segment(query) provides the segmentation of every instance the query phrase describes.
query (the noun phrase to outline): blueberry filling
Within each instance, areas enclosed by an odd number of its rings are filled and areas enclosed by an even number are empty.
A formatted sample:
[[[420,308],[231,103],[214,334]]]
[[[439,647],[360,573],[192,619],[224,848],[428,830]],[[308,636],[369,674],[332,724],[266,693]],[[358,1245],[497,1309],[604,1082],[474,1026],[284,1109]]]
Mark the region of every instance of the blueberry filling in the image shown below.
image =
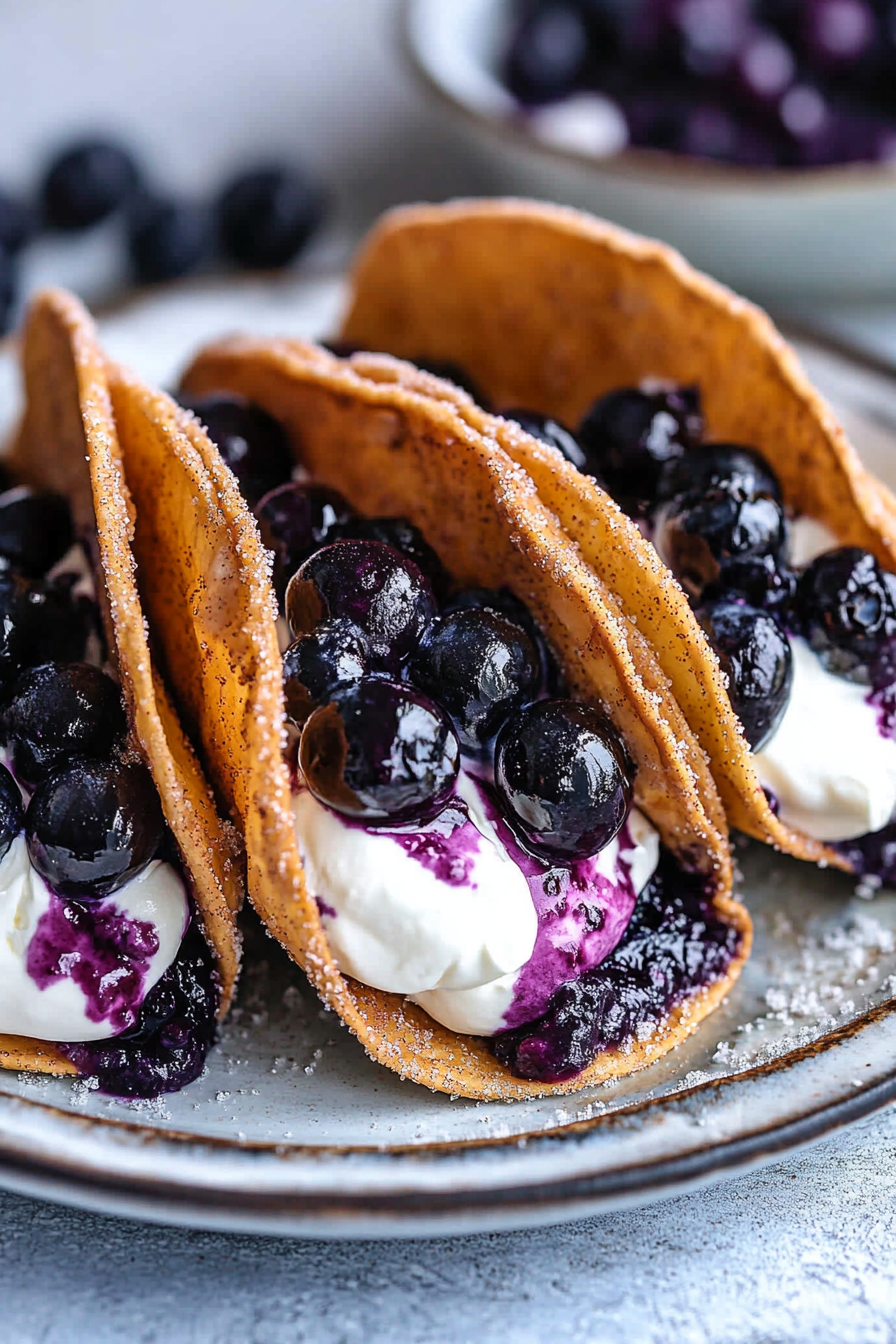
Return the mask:
[[[703,430],[703,419],[698,388],[646,384],[640,388],[625,388],[607,393],[593,403],[578,425],[577,438],[586,457],[585,470],[605,483],[608,490],[628,512],[641,515],[655,496],[660,474],[669,463],[681,457],[701,441]]]
[[[199,418],[224,461],[233,471],[250,506],[254,505],[274,488],[289,480],[292,470],[292,454],[287,436],[280,424],[259,407],[239,396],[224,394],[213,394],[199,398],[180,397],[181,404]]]

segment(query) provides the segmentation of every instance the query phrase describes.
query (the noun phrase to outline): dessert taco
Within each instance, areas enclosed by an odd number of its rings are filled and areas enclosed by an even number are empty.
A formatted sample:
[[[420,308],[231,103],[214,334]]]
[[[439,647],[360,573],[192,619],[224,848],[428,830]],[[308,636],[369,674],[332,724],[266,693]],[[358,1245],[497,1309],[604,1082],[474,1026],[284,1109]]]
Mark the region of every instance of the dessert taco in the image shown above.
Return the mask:
[[[71,295],[48,290],[31,304],[21,342],[26,408],[8,467],[11,488],[0,494],[0,602],[4,616],[0,659],[4,763],[0,768],[0,959],[0,1065],[7,1068],[96,1077],[102,1089],[118,1095],[147,1097],[179,1088],[199,1075],[219,1017],[227,1011],[239,970],[240,946],[235,920],[244,885],[236,829],[222,821],[150,651],[130,544],[135,516],[122,471],[122,450],[104,362],[89,315]],[[102,669],[112,665],[121,684]]]
[[[792,854],[889,879],[896,878],[896,692],[896,500],[861,464],[827,405],[808,382],[792,352],[764,313],[690,268],[674,251],[569,209],[510,199],[397,209],[375,228],[356,261],[344,343],[465,371],[506,418],[497,424],[457,388],[444,394],[467,424],[489,434],[533,478],[541,498],[650,644],[687,721],[706,751],[731,825]],[[643,546],[604,492],[609,492],[657,547]]]
[[[626,619],[610,587],[585,565],[523,470],[439,394],[440,380],[386,357],[342,359],[305,343],[233,339],[200,353],[183,381],[192,415],[112,377],[112,396],[124,443],[142,447],[124,462],[136,506],[135,544],[149,618],[212,776],[243,822],[251,898],[265,922],[376,1060],[431,1088],[469,1097],[506,1098],[571,1090],[645,1066],[681,1041],[724,997],[749,953],[750,919],[730,894],[731,867],[723,812],[702,752],[674,702],[650,647]],[[279,620],[264,539],[273,554],[273,580],[291,631]],[[240,475],[238,486],[199,421]],[[291,729],[284,753],[284,693]]]

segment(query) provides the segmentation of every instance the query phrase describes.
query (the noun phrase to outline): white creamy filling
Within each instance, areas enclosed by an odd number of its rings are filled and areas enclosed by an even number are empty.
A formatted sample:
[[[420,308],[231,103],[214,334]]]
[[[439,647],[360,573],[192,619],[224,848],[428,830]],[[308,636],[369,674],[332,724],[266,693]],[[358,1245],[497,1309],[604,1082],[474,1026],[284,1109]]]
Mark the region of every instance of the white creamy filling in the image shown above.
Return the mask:
[[[822,523],[807,516],[800,516],[793,520],[790,527],[789,556],[791,565],[797,568],[805,567],[821,554],[838,547],[839,543],[835,535]]]
[[[109,1039],[117,1033],[106,1018],[96,1022],[88,1016],[86,998],[73,978],[59,978],[42,989],[26,970],[27,949],[52,899],[49,888],[31,864],[24,835],[16,836],[0,863],[0,1033],[27,1036],[53,1042],[82,1042]],[[157,860],[104,900],[132,919],[153,924],[160,944],[149,962],[143,985],[143,997],[158,981],[177,955],[190,916],[184,884],[172,866]]]
[[[514,971],[485,985],[463,990],[434,990],[413,996],[413,1000],[426,1010],[437,1022],[459,1033],[489,1036],[495,1034],[501,1027],[512,1002],[519,971]],[[619,882],[622,877],[620,859],[629,866],[629,876],[636,895],[640,894],[655,871],[659,858],[659,837],[656,830],[641,812],[632,808],[627,823],[629,845],[623,850],[618,837],[599,854],[598,871],[610,881]]]
[[[781,820],[822,841],[846,841],[883,828],[896,812],[896,742],[879,734],[876,708],[867,702],[868,688],[829,673],[803,638],[791,638],[794,675],[790,700],[782,720],[771,741],[754,757],[760,781],[776,795]]]
[[[458,785],[479,835],[478,847],[471,853],[469,879],[460,885],[447,882],[409,853],[391,835],[348,823],[304,790],[292,796],[296,835],[303,855],[309,892],[320,901],[328,942],[340,970],[375,988],[410,995],[433,989],[459,989],[482,985],[520,968],[532,954],[538,922],[525,876],[503,849],[482,810],[476,790],[463,782]],[[438,821],[419,827],[421,833],[435,829]],[[327,906],[336,911],[336,919],[327,915]]]

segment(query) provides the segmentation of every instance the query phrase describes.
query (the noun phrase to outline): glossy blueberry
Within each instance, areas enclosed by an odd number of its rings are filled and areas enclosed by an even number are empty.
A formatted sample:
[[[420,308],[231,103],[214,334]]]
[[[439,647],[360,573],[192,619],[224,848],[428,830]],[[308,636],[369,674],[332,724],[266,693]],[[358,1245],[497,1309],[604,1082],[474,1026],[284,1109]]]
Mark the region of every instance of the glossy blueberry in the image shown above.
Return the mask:
[[[70,509],[66,499],[58,494],[38,492],[23,486],[0,493],[0,555],[6,558],[11,566],[27,577],[38,578],[45,574],[65,553],[72,545],[74,538]]]
[[[345,618],[363,632],[376,665],[395,672],[412,652],[437,609],[430,583],[415,563],[381,542],[344,540],[323,548],[307,559],[288,584],[285,607],[287,617],[294,636],[310,633],[324,620]]]
[[[181,405],[194,412],[201,422],[226,463],[234,473],[249,504],[253,506],[273,488],[291,479],[293,458],[287,435],[279,422],[260,407],[240,396],[221,393],[195,398],[184,396],[179,398]]]
[[[120,689],[110,677],[91,664],[48,662],[25,671],[15,685],[12,698],[3,719],[13,768],[17,777],[27,788],[32,789],[53,771],[78,756],[105,757],[126,731],[126,720]]]
[[[450,713],[464,752],[481,756],[509,716],[537,695],[541,686],[541,666],[538,650],[523,628],[497,613],[487,610],[467,609],[444,615],[433,622],[408,664],[408,674],[414,684],[430,694]]]
[[[704,493],[713,487],[723,489],[735,497],[748,499],[760,494],[769,495],[780,503],[782,498],[779,482],[765,458],[755,449],[738,444],[724,443],[708,443],[696,446],[682,456],[672,459],[663,466],[659,476],[656,493],[656,501],[663,502],[691,492]]]
[[[423,819],[435,813],[453,791],[459,765],[459,743],[447,714],[424,694],[406,685],[368,677],[352,686],[337,689],[328,704],[315,710],[305,725],[300,742],[299,764],[309,788],[318,800],[337,811],[368,823],[395,823]]]
[[[101,896],[117,888],[141,871],[153,858],[164,836],[164,820],[152,777],[144,765],[128,761],[79,759],[55,772],[37,786],[26,811],[25,826],[31,862],[52,888],[60,894],[84,898]]]
[[[273,579],[278,598],[282,601],[289,580],[303,562],[316,550],[343,535],[341,527],[353,518],[351,507],[339,493],[326,487],[303,482],[288,481],[265,494],[255,507],[262,542],[274,555]]]
[[[132,273],[138,284],[162,283],[182,277],[198,269],[210,256],[213,250],[213,232],[210,214],[204,206],[191,201],[167,199],[144,200],[133,213],[129,225],[128,247]]]
[[[61,230],[76,231],[89,227],[101,221],[121,207],[136,189],[139,178],[138,168],[132,156],[123,146],[112,141],[97,140],[80,143],[66,148],[49,165],[42,189],[43,214],[48,226]]]
[[[559,99],[573,90],[584,72],[588,56],[588,30],[579,5],[558,0],[551,3],[530,7],[515,30],[505,59],[504,78],[510,92],[524,104],[534,104]]]
[[[728,567],[783,554],[787,535],[786,519],[781,505],[768,494],[742,499],[717,486],[704,493],[693,492],[670,501],[659,509],[655,521],[654,544],[660,556],[677,577],[690,597],[698,602],[705,594],[725,591]]]
[[[496,742],[495,783],[507,816],[532,848],[549,856],[567,860],[592,856],[611,842],[623,826],[631,806],[633,794],[633,768],[614,726],[595,708],[567,700],[546,700],[525,706],[507,721]]]
[[[577,436],[587,458],[587,470],[604,481],[612,495],[629,510],[639,511],[638,502],[654,500],[660,471],[666,463],[699,444],[703,431],[703,421],[698,388],[664,385],[659,387],[626,388],[611,392],[595,401],[580,423]]]
[[[0,191],[0,248],[10,256],[17,254],[32,237],[35,231],[37,222],[34,211],[22,201],[8,194],[4,191]]]
[[[740,603],[723,600],[698,609],[697,616],[728,678],[728,694],[733,708],[741,722],[751,749],[758,752],[770,740],[780,723],[789,702],[793,678],[793,660],[789,642],[782,626],[772,614]]]
[[[352,517],[334,527],[334,539],[352,539],[377,541],[390,546],[415,563],[428,578],[437,597],[444,595],[448,588],[450,580],[437,554],[417,527],[404,518],[366,518]]]
[[[796,598],[796,617],[800,632],[808,641],[829,671],[858,681],[869,682],[871,665],[885,643],[896,634],[896,579],[884,572],[872,554],[855,547],[843,547],[818,556],[800,576]]]
[[[248,269],[275,269],[288,265],[302,250],[322,220],[325,201],[320,188],[303,173],[281,166],[269,165],[240,174],[227,185],[219,200],[217,208],[220,238],[224,252],[235,264]]]
[[[84,660],[91,636],[103,640],[98,605],[86,595],[73,593],[74,579],[71,574],[61,574],[54,578],[20,584],[14,620],[16,629],[14,640],[22,668],[49,661],[68,663]]]
[[[529,635],[539,653],[543,685],[552,696],[561,696],[564,690],[563,675],[543,633],[525,603],[521,600],[506,586],[498,589],[476,588],[461,589],[452,594],[443,605],[443,614],[470,609],[482,609],[492,611],[519,626]]]
[[[294,723],[301,726],[317,706],[324,702],[335,687],[358,681],[370,671],[370,658],[366,640],[360,631],[348,620],[342,618],[326,622],[294,641],[286,651],[283,658],[286,711]]]
[[[504,418],[514,420],[529,434],[550,446],[559,450],[564,457],[580,470],[588,470],[588,461],[584,450],[571,430],[554,418],[521,408],[512,408],[502,412]]]
[[[0,765],[0,860],[6,854],[13,840],[22,829],[24,821],[24,809],[21,792],[13,776],[5,766]]]

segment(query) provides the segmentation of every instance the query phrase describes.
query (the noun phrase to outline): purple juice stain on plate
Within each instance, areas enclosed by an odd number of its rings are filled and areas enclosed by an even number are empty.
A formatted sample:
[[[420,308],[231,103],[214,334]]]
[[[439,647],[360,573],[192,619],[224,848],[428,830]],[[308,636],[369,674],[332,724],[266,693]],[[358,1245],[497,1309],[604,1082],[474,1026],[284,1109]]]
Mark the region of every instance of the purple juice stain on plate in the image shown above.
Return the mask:
[[[115,1035],[135,1025],[144,994],[144,983],[153,958],[159,948],[158,931],[153,923],[130,918],[111,900],[87,903],[61,897],[51,892],[48,909],[41,915],[27,949],[26,971],[42,990],[69,978],[76,984],[84,996],[86,1016],[94,1023],[108,1021]]]

